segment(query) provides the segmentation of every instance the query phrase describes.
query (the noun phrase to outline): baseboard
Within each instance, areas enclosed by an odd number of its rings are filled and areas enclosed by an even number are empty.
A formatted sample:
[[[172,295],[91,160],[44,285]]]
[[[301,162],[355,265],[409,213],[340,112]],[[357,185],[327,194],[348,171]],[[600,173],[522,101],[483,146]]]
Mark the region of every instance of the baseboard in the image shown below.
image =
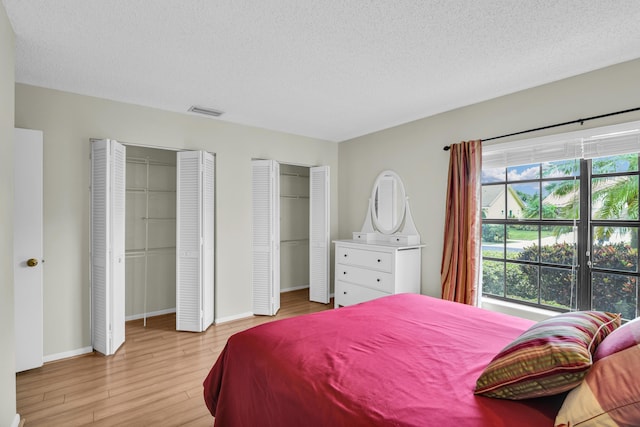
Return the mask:
[[[175,308],[170,308],[168,309],[151,312],[144,314],[136,314],[129,316],[125,316],[125,321],[128,321],[146,318],[162,315],[173,313],[176,313],[176,308],[174,307]]]
[[[236,315],[219,318],[216,318],[215,321],[216,324],[224,323],[228,322],[245,318],[251,317],[253,316],[253,312],[248,312],[246,313],[241,313]]]
[[[280,293],[284,293],[288,292],[295,291],[303,289],[308,289],[309,287],[309,285],[300,285],[302,286],[291,287],[283,289],[280,290]]]
[[[24,420],[21,422],[19,414],[16,414],[13,421],[11,425],[11,427],[19,427],[24,424]]]
[[[76,356],[87,354],[93,352],[93,348],[91,346],[55,354],[47,355],[43,356],[43,362],[45,363],[58,360]]]

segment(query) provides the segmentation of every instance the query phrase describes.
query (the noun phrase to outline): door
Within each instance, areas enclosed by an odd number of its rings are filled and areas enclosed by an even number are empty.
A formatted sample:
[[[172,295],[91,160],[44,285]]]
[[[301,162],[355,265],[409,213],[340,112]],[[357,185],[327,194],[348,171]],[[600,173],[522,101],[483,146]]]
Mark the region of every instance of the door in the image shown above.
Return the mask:
[[[253,160],[252,165],[252,272],[253,298],[253,312],[257,315],[275,315],[280,307],[280,255],[279,251],[280,235],[279,163],[272,160]]]
[[[126,153],[124,145],[112,140],[92,141],[91,154],[91,309],[92,343],[94,349],[105,355],[113,355],[125,340],[125,195]]]
[[[329,234],[330,213],[329,208],[329,166],[323,166],[310,168],[310,246],[309,262],[310,272],[310,300],[326,304],[330,302],[330,286],[329,259],[330,255]]]
[[[209,153],[201,151],[178,152],[177,173],[177,183],[176,278],[176,330],[201,332],[214,322],[214,157]]]
[[[43,132],[34,130],[15,129],[14,145],[14,291],[16,372],[40,367],[43,363],[43,188]]]

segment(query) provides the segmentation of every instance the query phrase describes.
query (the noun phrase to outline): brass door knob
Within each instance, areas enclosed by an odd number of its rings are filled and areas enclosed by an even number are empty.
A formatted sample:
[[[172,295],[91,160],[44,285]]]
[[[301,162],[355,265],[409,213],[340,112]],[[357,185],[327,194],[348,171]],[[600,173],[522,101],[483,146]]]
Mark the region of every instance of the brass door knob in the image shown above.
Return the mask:
[[[34,267],[38,265],[38,260],[34,258],[31,258],[26,261],[27,266],[30,267]]]

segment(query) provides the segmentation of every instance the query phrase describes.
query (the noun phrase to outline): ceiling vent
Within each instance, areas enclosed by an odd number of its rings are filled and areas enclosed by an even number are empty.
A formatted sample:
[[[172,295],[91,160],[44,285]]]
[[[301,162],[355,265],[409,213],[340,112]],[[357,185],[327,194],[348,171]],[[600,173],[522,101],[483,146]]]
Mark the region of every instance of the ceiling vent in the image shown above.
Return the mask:
[[[209,108],[196,106],[192,106],[187,110],[190,112],[216,117],[217,117],[221,116],[224,112],[217,110]]]

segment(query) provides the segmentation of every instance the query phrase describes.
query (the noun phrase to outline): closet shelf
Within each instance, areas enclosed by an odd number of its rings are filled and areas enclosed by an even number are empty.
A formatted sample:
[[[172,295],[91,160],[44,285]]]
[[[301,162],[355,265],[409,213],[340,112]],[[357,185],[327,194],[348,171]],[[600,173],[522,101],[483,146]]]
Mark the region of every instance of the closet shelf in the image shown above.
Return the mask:
[[[127,188],[126,191],[129,192],[136,192],[143,193],[147,192],[152,193],[176,193],[176,190],[159,190],[147,189],[143,187],[139,187],[141,188]]]
[[[143,257],[147,255],[160,254],[168,254],[175,253],[176,247],[160,247],[158,248],[149,248],[145,250],[144,248],[138,249],[131,249],[125,250],[125,257],[133,258],[136,257]]]
[[[127,158],[126,163],[135,164],[141,164],[145,165],[147,164],[151,166],[157,166],[176,167],[176,164],[165,162],[164,162],[142,158],[136,158],[131,157]]]
[[[309,242],[309,240],[308,238],[305,238],[301,239],[291,239],[281,240],[280,243],[283,244],[291,244],[304,243]]]
[[[309,178],[309,175],[305,175],[298,173],[285,172],[281,172],[280,174],[281,176],[296,177],[305,178]]]
[[[309,196],[303,195],[282,195],[279,197],[283,198],[292,199],[309,199]]]
[[[146,217],[141,217],[142,220],[153,221],[174,221],[177,219],[175,218],[164,218]]]

